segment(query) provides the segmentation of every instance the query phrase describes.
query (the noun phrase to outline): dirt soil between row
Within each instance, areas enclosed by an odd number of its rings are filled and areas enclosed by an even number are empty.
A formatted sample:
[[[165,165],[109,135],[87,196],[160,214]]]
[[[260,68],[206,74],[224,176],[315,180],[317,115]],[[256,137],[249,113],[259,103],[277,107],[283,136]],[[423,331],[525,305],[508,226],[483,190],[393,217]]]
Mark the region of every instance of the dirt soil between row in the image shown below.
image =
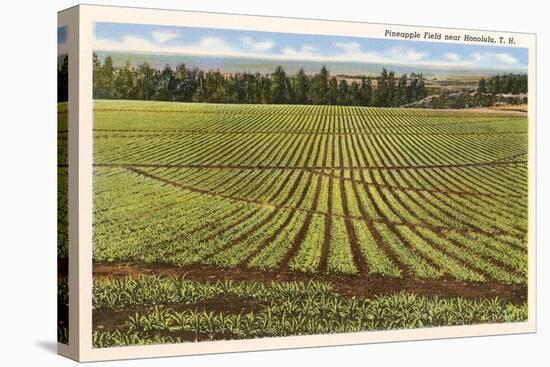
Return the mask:
[[[241,282],[259,282],[263,283],[296,281],[307,282],[311,280],[330,283],[334,286],[335,290],[342,295],[369,298],[384,294],[389,294],[404,291],[425,296],[436,296],[445,298],[460,297],[469,299],[498,297],[506,301],[516,304],[526,303],[528,293],[527,286],[523,284],[511,284],[496,282],[470,282],[447,279],[434,280],[411,278],[395,278],[370,275],[346,275],[322,273],[310,274],[288,270],[276,271],[269,271],[238,267],[234,268],[223,268],[205,265],[192,265],[183,267],[167,264],[95,263],[93,268],[94,278],[136,277],[142,275],[152,275],[182,277],[189,280],[208,282],[231,280]]]

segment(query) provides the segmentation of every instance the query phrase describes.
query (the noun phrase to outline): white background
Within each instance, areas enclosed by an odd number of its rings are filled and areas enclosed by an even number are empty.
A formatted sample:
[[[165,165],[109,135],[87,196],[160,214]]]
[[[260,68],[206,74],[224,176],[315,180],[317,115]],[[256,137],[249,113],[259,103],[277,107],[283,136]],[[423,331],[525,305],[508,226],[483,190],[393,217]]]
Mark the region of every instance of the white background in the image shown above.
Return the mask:
[[[56,35],[57,11],[75,5],[75,1],[3,1],[0,12],[0,122],[2,126],[0,134],[0,246],[0,365],[64,366],[77,364],[56,355],[56,57]],[[288,0],[254,1],[241,0],[221,1],[206,0],[186,1],[119,1],[95,1],[99,4],[120,5],[326,19],[527,32],[536,32],[538,36],[538,79],[537,164],[538,208],[537,212],[538,238],[538,333],[529,335],[488,337],[295,350],[217,355],[103,363],[97,366],[258,366],[310,364],[315,365],[352,365],[393,366],[397,365],[416,366],[541,366],[550,364],[550,346],[547,297],[548,257],[544,247],[549,237],[549,225],[544,223],[550,184],[544,165],[549,158],[547,117],[548,79],[544,67],[550,60],[545,42],[550,36],[550,21],[544,1],[417,1],[405,0],[355,1],[341,0],[329,2]]]

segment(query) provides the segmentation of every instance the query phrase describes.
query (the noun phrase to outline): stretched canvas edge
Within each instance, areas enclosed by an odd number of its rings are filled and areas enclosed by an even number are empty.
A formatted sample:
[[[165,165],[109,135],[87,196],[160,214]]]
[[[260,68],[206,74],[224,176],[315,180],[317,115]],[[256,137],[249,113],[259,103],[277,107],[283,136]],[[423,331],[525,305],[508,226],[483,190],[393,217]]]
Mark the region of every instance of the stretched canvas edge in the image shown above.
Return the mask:
[[[394,31],[450,30],[445,28],[290,18],[153,9],[86,5],[80,5],[66,11],[67,19],[77,23],[78,35],[77,60],[78,66],[76,78],[69,82],[78,93],[73,99],[78,101],[70,123],[79,128],[72,140],[78,139],[78,165],[75,169],[78,177],[77,188],[69,197],[78,197],[78,203],[69,204],[70,228],[69,250],[70,254],[69,276],[70,290],[70,341],[69,348],[59,347],[60,353],[80,361],[94,361],[238,352],[406,341],[529,333],[536,332],[536,148],[536,35],[531,33],[517,33],[451,28],[455,31],[466,31],[470,34],[511,37],[516,38],[516,44],[529,49],[528,72],[529,166],[529,218],[528,241],[529,248],[528,299],[528,321],[520,323],[473,325],[321,335],[296,336],[192,343],[104,348],[92,348],[92,220],[93,200],[92,193],[93,131],[92,66],[92,42],[94,22],[119,22],[145,24],[268,31],[280,31],[310,34],[339,35],[382,38],[380,30],[391,26]],[[59,17],[65,16],[65,10]]]

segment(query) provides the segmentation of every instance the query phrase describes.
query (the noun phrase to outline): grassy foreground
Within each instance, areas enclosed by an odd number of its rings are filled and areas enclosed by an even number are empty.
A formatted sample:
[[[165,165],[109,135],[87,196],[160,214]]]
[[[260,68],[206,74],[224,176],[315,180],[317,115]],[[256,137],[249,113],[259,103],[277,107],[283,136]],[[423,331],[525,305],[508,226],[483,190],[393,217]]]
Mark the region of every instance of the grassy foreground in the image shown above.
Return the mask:
[[[139,344],[173,343],[188,341],[231,339],[244,339],[261,337],[336,333],[473,324],[526,321],[527,317],[527,304],[515,305],[497,298],[469,300],[458,298],[424,297],[404,292],[378,296],[371,299],[342,296],[336,292],[330,284],[315,282],[274,282],[270,285],[251,282],[238,283],[229,281],[199,282],[179,278],[163,278],[155,276],[143,276],[135,278],[101,279],[95,281],[93,302],[97,315],[101,315],[102,325],[96,323],[93,341],[95,347],[121,346]],[[240,304],[232,311],[227,303]],[[220,303],[226,303],[224,307],[227,311],[219,311]]]

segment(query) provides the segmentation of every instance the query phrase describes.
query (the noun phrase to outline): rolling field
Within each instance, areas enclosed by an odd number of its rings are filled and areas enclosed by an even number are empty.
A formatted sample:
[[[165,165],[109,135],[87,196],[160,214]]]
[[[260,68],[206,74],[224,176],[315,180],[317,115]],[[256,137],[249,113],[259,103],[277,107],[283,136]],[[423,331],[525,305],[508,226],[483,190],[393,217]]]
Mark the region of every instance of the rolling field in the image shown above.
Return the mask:
[[[476,316],[460,321],[426,321],[416,307],[420,319],[383,326],[388,314],[375,314],[380,324],[351,323],[349,331],[481,322],[520,321],[526,318],[527,246],[527,160],[528,124],[525,116],[495,112],[416,110],[334,106],[229,105],[123,101],[95,101],[94,136],[94,238],[95,304],[106,295],[99,290],[115,278],[125,282],[145,282],[152,273],[170,279],[184,276],[207,288],[222,280],[271,288],[281,286],[329,287],[334,303],[359,297],[367,302],[393,302],[413,305],[420,302],[424,310],[439,297],[454,297],[448,302],[465,302],[472,307],[496,307],[493,320]],[[239,337],[227,330],[189,333],[192,322],[207,323],[190,314],[198,310],[219,312],[205,305],[190,310],[169,309],[170,318],[157,309],[140,309],[148,318],[173,320],[153,330],[141,324],[133,326],[135,306],[114,302],[97,304],[98,312],[122,313],[126,323],[108,325],[95,322],[95,346],[118,345]],[[346,331],[340,324],[320,326],[311,321],[310,327],[273,326],[273,333],[250,331],[239,334],[243,337]],[[256,297],[252,313],[261,318],[267,307],[280,307],[268,313],[276,315],[286,300],[271,293]],[[254,292],[227,291],[236,299],[223,301],[229,305],[246,305]],[[132,288],[142,306],[175,305],[182,300],[143,302],[143,292]],[[249,312],[245,306],[219,314],[229,318]],[[523,312],[506,313],[515,304],[524,307]],[[486,304],[493,297],[501,297],[500,306]],[[301,305],[295,315],[308,321]],[[362,319],[355,307],[349,320]],[[185,304],[195,304],[197,299],[185,299]],[[315,303],[324,297],[314,295]]]
[[[94,257],[97,262],[165,263],[180,266],[199,264],[228,268],[344,274],[373,275],[391,278],[414,278],[525,283],[527,268],[526,234],[527,226],[527,118],[497,114],[484,114],[320,106],[261,106],[180,104],[99,101],[95,105],[95,192]]]

